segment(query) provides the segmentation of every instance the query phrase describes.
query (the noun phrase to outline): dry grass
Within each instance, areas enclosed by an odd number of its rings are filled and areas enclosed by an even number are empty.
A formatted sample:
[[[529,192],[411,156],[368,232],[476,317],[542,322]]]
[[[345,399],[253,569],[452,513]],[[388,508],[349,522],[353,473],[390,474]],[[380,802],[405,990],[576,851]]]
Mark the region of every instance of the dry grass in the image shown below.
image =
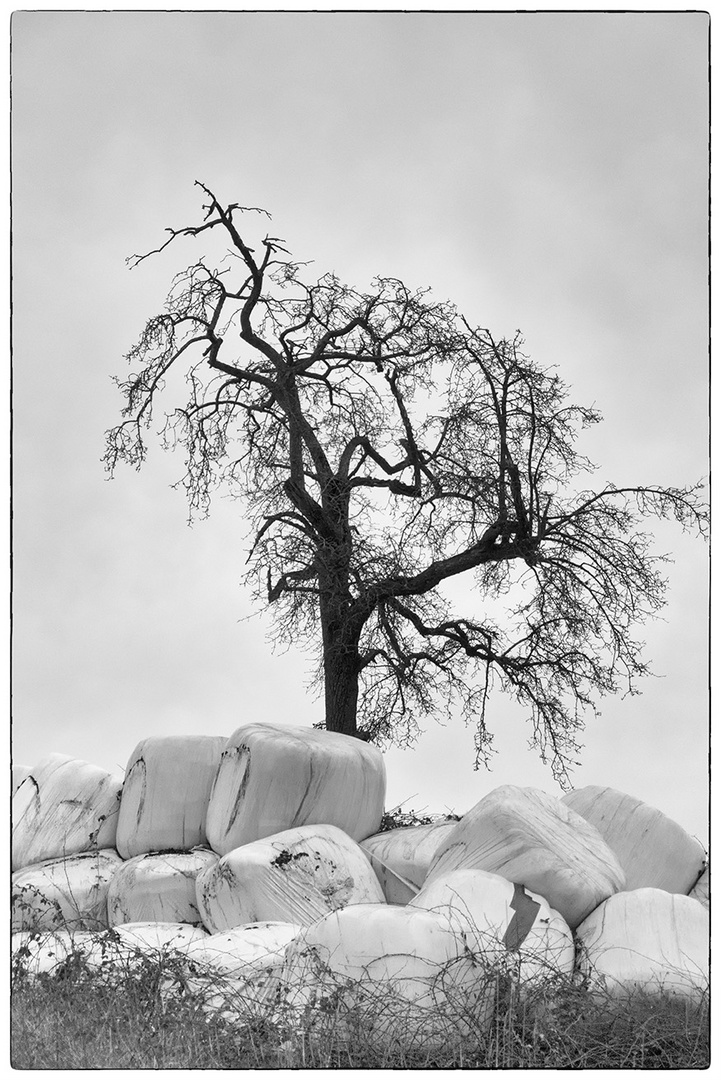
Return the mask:
[[[329,1068],[362,1069],[453,1068],[698,1069],[709,1067],[709,1003],[641,993],[620,1002],[609,996],[593,996],[568,979],[558,978],[521,994],[511,979],[496,977],[490,1029],[473,1008],[457,1005],[457,1015],[449,1016],[441,1038],[422,1038],[423,1026],[413,1038],[408,1003],[394,999],[387,988],[364,986],[327,998],[303,1015],[281,1008],[271,994],[250,1008],[237,1001],[229,1017],[205,1010],[203,996],[189,990],[183,962],[168,956],[154,960],[145,957],[115,968],[112,982],[101,972],[89,970],[76,953],[52,974],[29,978],[19,963],[13,975],[11,1050],[12,1067],[19,1069],[188,1069]],[[384,1020],[383,1037],[370,1038],[380,1016]],[[388,1017],[395,1017],[395,1027],[388,1028]]]

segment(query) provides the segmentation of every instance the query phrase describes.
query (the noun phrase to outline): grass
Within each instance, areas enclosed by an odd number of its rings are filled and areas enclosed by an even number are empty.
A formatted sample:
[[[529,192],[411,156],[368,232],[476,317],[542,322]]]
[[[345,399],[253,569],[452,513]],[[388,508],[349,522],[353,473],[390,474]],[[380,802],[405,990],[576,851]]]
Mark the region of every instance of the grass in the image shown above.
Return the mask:
[[[342,995],[294,1020],[271,999],[230,1019],[204,1009],[202,996],[191,991],[171,994],[168,987],[189,985],[177,963],[168,956],[154,960],[146,957],[118,967],[111,983],[99,972],[90,970],[74,954],[53,973],[29,978],[20,963],[13,971],[11,1061],[15,1069],[112,1069],[405,1068],[452,1068],[701,1069],[709,1066],[709,1017],[707,997],[700,1001],[638,993],[622,1000],[590,994],[567,978],[520,993],[511,981],[496,980],[491,1025],[479,1025],[470,1008],[451,1018],[443,1039],[408,1039],[409,1026],[398,1002],[391,1002],[385,990],[370,997]],[[397,1015],[402,1039],[369,1037],[378,1016]]]

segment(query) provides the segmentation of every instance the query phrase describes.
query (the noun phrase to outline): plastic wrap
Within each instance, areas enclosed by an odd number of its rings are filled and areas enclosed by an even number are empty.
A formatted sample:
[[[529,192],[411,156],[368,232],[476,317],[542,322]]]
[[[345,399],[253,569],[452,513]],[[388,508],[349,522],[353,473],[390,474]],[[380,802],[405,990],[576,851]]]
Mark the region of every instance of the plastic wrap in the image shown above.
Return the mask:
[[[223,736],[167,736],[146,738],[138,744],[128,761],[118,821],[116,847],[124,859],[141,854],[169,850],[189,850],[194,847],[206,845],[205,821],[210,793],[223,749],[228,740]]]
[[[190,993],[206,1012],[219,1015],[229,1021],[241,1021],[256,1008],[276,996],[287,947],[302,929],[299,925],[277,922],[265,922],[240,926],[226,932],[208,936],[203,940],[190,943],[187,947],[181,985],[169,978],[162,989],[166,998],[178,993],[179,988],[184,993]]]
[[[304,1015],[320,1018],[328,1014],[334,1026],[349,1019],[362,1028],[365,1041],[391,1041],[420,1049],[490,1027],[495,989],[484,977],[484,970],[472,957],[462,936],[454,932],[447,914],[411,906],[361,904],[330,913],[303,930],[288,947],[282,982],[284,1004]]]
[[[361,847],[366,851],[389,903],[405,904],[415,895],[423,884],[431,861],[439,845],[457,823],[445,821],[431,824],[403,827],[382,832],[369,837],[361,842]]]
[[[13,969],[31,977],[41,974],[61,975],[68,964],[74,973],[79,969],[91,971],[105,984],[111,984],[134,964],[138,955],[138,949],[120,940],[112,931],[76,930],[59,929],[46,932],[20,932],[12,935],[12,957]]]
[[[114,848],[45,861],[25,868],[12,874],[12,932],[36,928],[48,930],[62,927],[95,929],[107,926],[107,896],[110,883],[123,863]]]
[[[14,792],[12,802],[12,870],[18,870],[29,865],[86,851],[115,847],[119,803],[122,780],[87,762],[62,754],[51,754],[35,765]]]
[[[76,955],[91,954],[99,935],[92,931],[72,931],[58,929],[54,931],[42,932],[21,931],[13,933],[11,939],[11,963],[12,969],[32,978],[42,974],[59,974],[65,965]]]
[[[249,967],[258,964],[278,965],[284,959],[287,945],[302,931],[302,925],[275,921],[267,921],[241,925],[227,931],[206,936],[189,944],[186,953],[188,960],[200,969],[225,976],[239,977],[245,974]]]
[[[206,848],[185,852],[168,852],[135,856],[122,864],[110,883],[107,899],[108,923],[112,926],[124,923],[152,921],[165,922],[197,923],[201,921],[196,904],[195,882],[199,872],[218,862],[218,855]]]
[[[12,963],[14,969],[32,977],[42,973],[61,974],[67,962],[92,971],[104,984],[111,985],[126,974],[140,971],[146,963],[160,963],[160,971],[170,971],[184,962],[187,949],[194,942],[208,936],[201,928],[175,923],[153,923],[126,924],[108,930],[90,931],[61,929],[47,932],[19,932],[12,935]]]
[[[708,988],[709,912],[691,897],[652,888],[643,888],[616,894],[604,902],[582,922],[576,931],[581,946],[579,970],[588,980],[589,988],[614,993],[625,993],[640,990],[651,992],[661,991],[695,997]]]
[[[157,955],[161,953],[177,951],[184,954],[191,943],[208,938],[207,932],[203,928],[178,922],[139,921],[120,925],[113,928],[111,932],[115,939],[120,942],[122,947],[150,955]]]
[[[681,826],[658,810],[636,798],[609,787],[590,785],[566,794],[561,801],[596,827],[619,861],[626,876],[626,890],[648,887],[665,889],[670,892],[688,893],[703,870],[706,856],[702,845],[685,831]]]
[[[469,811],[441,843],[431,863],[426,881],[430,882],[456,869],[480,869],[495,873],[540,895],[562,916],[572,930],[603,900],[624,887],[625,878],[619,862],[596,828],[557,799],[539,790],[505,785],[494,790]]]
[[[208,807],[207,834],[210,846],[222,856],[240,846],[294,827],[317,824],[335,825],[358,841],[379,829],[384,807],[385,791],[385,768],[382,756],[376,748],[358,739],[321,730],[272,724],[250,724],[240,728],[231,736],[223,753]]]
[[[389,866],[371,853],[367,852],[368,857],[376,875],[387,903],[399,905],[406,905],[418,891],[418,887],[403,877]]]
[[[426,884],[410,902],[411,906],[438,911],[449,916],[454,930],[465,935],[469,945],[492,964],[500,964],[506,970],[512,971],[522,982],[539,981],[562,974],[571,975],[574,965],[573,935],[562,916],[541,896],[498,875],[478,870],[462,869],[453,871]]]
[[[330,825],[313,825],[291,829],[237,848],[220,858],[218,863],[200,873],[196,881],[196,901],[203,923],[211,933],[218,933],[243,924],[260,921],[280,921],[306,925],[331,910],[351,904],[373,902],[384,903],[383,894],[375,874],[359,845],[338,828]]]

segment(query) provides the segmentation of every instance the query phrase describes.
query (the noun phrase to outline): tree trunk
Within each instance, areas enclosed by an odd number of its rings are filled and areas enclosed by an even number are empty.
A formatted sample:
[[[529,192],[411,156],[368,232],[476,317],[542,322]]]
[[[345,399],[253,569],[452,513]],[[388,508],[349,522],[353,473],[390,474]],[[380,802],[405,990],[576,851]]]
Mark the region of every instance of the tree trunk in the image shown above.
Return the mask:
[[[338,591],[325,590],[321,587],[321,615],[323,650],[325,701],[325,724],[327,730],[353,736],[357,734],[356,722],[359,682],[359,647],[360,627],[354,627],[350,622],[346,597],[338,598]]]
[[[328,642],[324,657],[325,703],[325,719],[326,729],[352,736],[357,735],[356,718],[357,714],[359,679],[358,649],[356,643],[344,643],[340,640]]]
[[[325,724],[327,730],[357,737],[357,716],[359,677],[359,642],[362,623],[351,617],[352,596],[349,587],[349,569],[352,550],[352,537],[348,524],[349,490],[336,490],[332,484],[325,489],[323,500],[323,510],[332,527],[334,542],[326,545],[319,554],[319,584],[324,666],[325,702]]]

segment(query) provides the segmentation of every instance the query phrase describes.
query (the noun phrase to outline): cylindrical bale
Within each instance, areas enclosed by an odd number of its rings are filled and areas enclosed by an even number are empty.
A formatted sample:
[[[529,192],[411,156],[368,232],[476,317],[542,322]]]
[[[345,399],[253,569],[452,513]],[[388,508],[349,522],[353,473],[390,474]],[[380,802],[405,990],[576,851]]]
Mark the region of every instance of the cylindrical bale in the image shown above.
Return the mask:
[[[708,990],[709,970],[710,926],[708,909],[691,897],[651,887],[618,893],[606,900],[579,925],[577,932],[580,948],[579,970],[593,991],[623,995],[639,991],[697,998]]]
[[[220,858],[219,862],[200,873],[196,881],[197,905],[204,924],[213,934],[256,921],[281,921],[306,925],[331,910],[350,904],[367,903],[386,903],[376,876],[360,846],[335,826],[312,825],[292,829],[237,848]]]
[[[109,886],[122,864],[120,857],[113,848],[95,852],[85,852],[65,858],[48,860],[16,872],[12,876],[12,930],[17,931],[38,929],[51,930],[58,928],[93,929],[107,927],[107,899]]]
[[[108,921],[110,926],[126,923],[157,921],[166,922],[197,923],[201,921],[196,902],[196,878],[201,871],[218,862],[218,855],[209,849],[195,849],[189,852],[168,852],[140,855],[123,862],[110,884],[107,897]]]
[[[148,956],[156,956],[160,954],[177,952],[184,955],[189,945],[193,942],[204,939],[208,936],[206,931],[200,927],[177,922],[138,921],[138,922],[122,924],[111,929],[112,936],[127,948]]]
[[[441,821],[429,824],[402,827],[377,833],[361,841],[361,846],[366,852],[382,886],[386,900],[390,903],[401,904],[408,903],[424,883],[430,863],[437,849],[444,839],[455,826],[456,821]]]
[[[61,929],[47,932],[19,932],[12,935],[12,953],[13,973],[34,976],[40,974],[61,974],[70,964],[93,972],[103,983],[111,985],[122,980],[129,974],[136,974],[149,963],[159,975],[181,966],[185,961],[185,953],[192,943],[208,936],[203,929],[185,924],[146,922],[127,924],[106,930],[90,931]]]
[[[221,856],[240,846],[294,827],[318,824],[335,825],[357,841],[378,830],[383,815],[386,779],[383,757],[376,748],[355,738],[312,728],[290,727],[278,724],[248,724],[234,732],[224,750],[209,802],[206,827],[209,845]]]
[[[617,857],[625,873],[625,887],[628,891],[646,887],[660,888],[673,893],[688,893],[701,873],[705,863],[705,853],[701,844],[674,821],[655,808],[634,797],[609,787],[589,785],[565,794],[560,800],[594,826]]]
[[[495,873],[540,895],[563,917],[572,930],[604,899],[623,888],[625,879],[619,862],[596,828],[557,799],[537,789],[504,785],[491,792],[471,809],[441,843],[431,863],[426,880],[430,882],[456,869],[480,869]]]
[[[33,767],[14,792],[12,802],[12,869],[17,870],[29,865],[86,851],[116,847],[116,831],[122,780],[87,762],[62,754],[51,754]]]
[[[446,913],[410,906],[360,904],[329,913],[302,931],[288,947],[279,998],[285,1008],[321,1025],[325,1017],[336,1031],[345,1024],[362,1030],[365,1043],[393,1044],[422,1052],[489,1029],[493,1013],[494,986],[483,967],[471,954],[462,934],[454,931]]]
[[[288,944],[303,930],[302,925],[276,921],[264,921],[240,925],[229,930],[206,936],[190,943],[185,951],[188,960],[199,967],[219,974],[236,977],[243,975],[250,965],[266,961],[276,963],[282,961]]]
[[[19,931],[12,934],[11,941],[11,966],[13,975],[33,978],[42,974],[58,975],[77,959],[85,959],[86,955],[92,951],[101,934],[95,931],[72,931],[65,929],[57,929],[52,931]]]
[[[192,994],[195,1000],[199,1000],[205,1012],[218,1015],[231,1022],[239,1022],[253,1014],[258,1007],[266,1007],[271,998],[275,999],[288,944],[301,932],[302,926],[279,922],[260,922],[236,927],[229,931],[208,936],[204,939],[189,943],[185,952],[187,964],[179,979],[171,973],[161,991],[167,998],[179,992]]]
[[[186,850],[206,845],[205,823],[210,793],[223,749],[228,740],[223,736],[166,736],[145,738],[137,746],[128,760],[118,822],[116,846],[122,857],[128,859],[140,854],[170,850]]]
[[[545,898],[496,874],[474,869],[458,869],[427,883],[410,902],[411,906],[444,912],[450,918],[454,929],[464,934],[470,946],[491,964],[500,964],[505,971],[514,973],[521,984],[536,983],[562,975],[571,976],[574,967],[575,953],[572,932],[560,914],[551,908]]]

